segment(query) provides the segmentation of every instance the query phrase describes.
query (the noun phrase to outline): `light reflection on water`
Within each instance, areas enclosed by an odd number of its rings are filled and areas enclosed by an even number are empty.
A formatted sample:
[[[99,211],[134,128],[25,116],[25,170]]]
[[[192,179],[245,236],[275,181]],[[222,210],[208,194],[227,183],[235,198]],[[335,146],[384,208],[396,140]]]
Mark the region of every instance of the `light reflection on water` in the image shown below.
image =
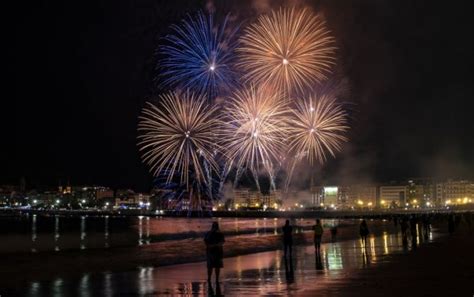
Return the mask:
[[[56,251],[71,250],[81,250],[93,248],[106,248],[118,246],[141,246],[160,241],[188,239],[201,237],[209,230],[210,226],[215,219],[209,218],[168,218],[141,216],[128,218],[104,216],[95,217],[87,216],[66,217],[58,215],[51,216],[39,215],[34,214],[12,219],[6,218],[0,218],[0,223],[10,227],[0,231],[0,241],[7,241],[9,245],[0,245],[0,254],[5,253]],[[221,230],[230,236],[258,236],[275,235],[280,232],[281,227],[284,223],[284,219],[252,218],[218,218]],[[295,219],[292,223],[307,228],[314,224],[314,219]],[[330,226],[334,224],[339,220],[325,220],[322,222]],[[296,228],[294,232],[299,234],[300,230]],[[346,224],[350,224],[354,221],[345,221]]]
[[[344,277],[351,273],[357,273],[357,269],[365,269],[376,266],[383,262],[390,261],[390,254],[408,252],[433,237],[433,233],[429,230],[428,239],[420,231],[415,238],[408,238],[406,246],[401,235],[385,233],[381,236],[370,236],[365,247],[360,239],[322,244],[320,256],[316,254],[313,246],[296,246],[292,259],[285,259],[281,250],[239,256],[225,259],[219,288],[215,288],[214,281],[212,290],[216,293],[217,289],[227,296],[254,296],[258,295],[283,296],[304,290],[314,290],[323,289],[328,286],[344,282]],[[77,279],[65,280],[58,278],[51,282],[31,282],[24,295],[29,296],[115,296],[119,295],[136,296],[161,295],[185,296],[192,295],[209,295],[210,289],[206,281],[206,271],[205,262],[194,263],[155,268],[151,267],[141,267],[135,271],[125,272],[107,272],[96,274],[85,274]]]

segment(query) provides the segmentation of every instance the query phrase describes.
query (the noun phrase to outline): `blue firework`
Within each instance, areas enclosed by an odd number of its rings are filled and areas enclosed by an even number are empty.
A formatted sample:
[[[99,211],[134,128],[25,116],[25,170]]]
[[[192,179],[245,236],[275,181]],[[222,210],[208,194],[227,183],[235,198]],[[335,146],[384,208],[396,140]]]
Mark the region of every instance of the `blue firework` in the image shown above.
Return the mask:
[[[163,57],[160,61],[158,67],[163,84],[175,88],[191,89],[196,92],[205,93],[211,98],[221,94],[221,90],[227,90],[236,84],[235,73],[233,69],[234,53],[237,38],[235,36],[238,26],[230,28],[228,14],[221,24],[215,24],[213,14],[207,15],[199,11],[195,16],[188,15],[180,24],[171,26],[173,33],[165,37],[167,44],[159,47],[159,54]]]

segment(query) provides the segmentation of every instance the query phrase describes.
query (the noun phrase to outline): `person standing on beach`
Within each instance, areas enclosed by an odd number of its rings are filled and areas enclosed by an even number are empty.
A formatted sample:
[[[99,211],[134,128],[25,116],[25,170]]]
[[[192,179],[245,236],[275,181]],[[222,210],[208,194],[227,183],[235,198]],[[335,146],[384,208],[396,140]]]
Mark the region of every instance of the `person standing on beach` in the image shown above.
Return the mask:
[[[320,247],[322,239],[323,232],[323,228],[319,218],[318,220],[317,218],[316,223],[313,227],[314,233],[314,240],[315,248],[317,253],[320,253]]]
[[[361,222],[360,226],[359,231],[364,247],[366,247],[367,237],[369,233],[369,231],[367,223],[365,219]]]
[[[216,282],[217,284],[219,280],[220,269],[223,268],[223,246],[225,239],[223,233],[219,231],[219,226],[217,222],[213,222],[212,226],[210,231],[206,233],[204,240],[206,245],[207,265],[208,278],[208,282],[210,283],[213,269],[215,270]]]
[[[292,255],[292,242],[293,244],[292,235],[292,231],[293,229],[291,225],[290,224],[289,220],[286,220],[285,224],[282,229],[283,234],[284,252],[285,258],[287,254],[287,251],[289,251],[290,258]]]

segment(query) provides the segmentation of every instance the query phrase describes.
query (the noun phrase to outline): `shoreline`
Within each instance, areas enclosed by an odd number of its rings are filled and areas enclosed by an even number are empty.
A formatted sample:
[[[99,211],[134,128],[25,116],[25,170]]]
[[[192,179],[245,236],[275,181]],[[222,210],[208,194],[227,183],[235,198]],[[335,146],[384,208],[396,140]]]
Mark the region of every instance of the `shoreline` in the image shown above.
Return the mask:
[[[160,242],[140,247],[115,248],[95,250],[72,250],[74,251],[10,254],[4,255],[0,277],[0,287],[20,285],[30,281],[52,280],[56,277],[74,277],[84,273],[99,273],[105,271],[129,271],[145,266],[151,266],[156,267],[205,261],[205,248],[202,238]],[[225,257],[231,257],[281,249],[281,235],[251,236],[231,236],[226,238],[225,251]],[[385,232],[394,233],[398,232],[390,221],[374,221],[368,224],[372,229],[372,236],[380,236]],[[336,241],[354,240],[358,238],[358,225],[354,224],[339,229]],[[294,235],[294,245],[313,245],[313,232],[302,232]],[[330,229],[326,228],[324,232],[323,243],[331,242]]]
[[[384,209],[362,210],[309,210],[287,211],[268,211],[255,210],[233,211],[219,211],[185,212],[167,211],[160,212],[149,210],[51,210],[19,209],[12,208],[8,209],[0,209],[0,217],[28,215],[40,215],[49,216],[53,215],[74,216],[103,216],[126,217],[144,216],[159,217],[176,217],[199,218],[216,218],[220,217],[225,218],[299,218],[346,219],[358,219],[362,218],[371,219],[388,219],[394,216],[431,214],[433,215],[440,214],[438,215],[453,213],[469,213],[474,211],[474,206],[470,207],[458,207],[431,209]]]

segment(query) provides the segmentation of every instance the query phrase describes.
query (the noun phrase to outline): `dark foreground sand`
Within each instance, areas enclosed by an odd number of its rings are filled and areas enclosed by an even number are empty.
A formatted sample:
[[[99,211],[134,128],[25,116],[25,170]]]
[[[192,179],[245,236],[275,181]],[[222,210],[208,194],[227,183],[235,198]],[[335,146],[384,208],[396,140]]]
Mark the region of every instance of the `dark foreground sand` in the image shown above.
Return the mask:
[[[144,246],[103,249],[97,249],[54,252],[8,254],[0,255],[0,288],[20,285],[32,281],[50,280],[56,277],[74,277],[86,273],[109,271],[128,271],[144,266],[152,266],[156,267],[175,264],[205,261],[205,246],[202,238],[159,242]],[[281,248],[281,235],[270,235],[258,236],[245,235],[241,236],[233,236],[226,238],[225,251],[225,257],[249,254],[258,252],[274,250]],[[346,240],[358,238],[358,225],[351,225],[339,229],[338,240]],[[384,231],[392,232],[396,231],[390,222],[374,221],[372,231],[376,234],[380,234]],[[311,231],[294,235],[295,244],[309,244],[313,242],[313,235]],[[325,230],[324,240],[328,242],[331,238],[329,230]]]
[[[329,286],[313,291],[309,290],[296,295],[301,296],[447,296],[474,296],[474,230],[469,231],[467,227],[462,227],[453,236],[445,235],[436,242],[422,247],[409,253],[393,255],[391,262],[383,263],[374,269],[361,270],[346,279],[336,286]]]
[[[330,277],[322,286],[316,286],[312,283],[297,282],[297,290],[302,284],[305,289],[288,292],[291,296],[474,296],[474,265],[473,261],[474,245],[474,232],[469,232],[465,227],[457,231],[453,237],[442,235],[434,243],[424,244],[417,249],[406,253],[389,255],[389,259],[366,269],[349,269],[332,281]],[[171,264],[179,253],[179,260],[184,263],[203,260],[202,238],[189,242],[166,242],[137,249],[113,249],[107,250],[41,254],[31,255],[12,255],[2,258],[0,269],[0,295],[9,296],[5,293],[34,280],[50,280],[59,275],[62,279],[72,278],[86,271],[91,272],[108,271],[117,275],[122,271],[129,271],[140,265],[159,266]],[[252,253],[261,249],[269,250],[279,248],[280,236],[263,236],[250,238],[229,238],[226,244],[227,256]],[[339,233],[339,240],[349,240],[357,234],[356,228],[347,228]],[[225,290],[226,295],[237,296],[246,284],[232,284],[237,291]],[[300,235],[298,241],[303,244],[311,241],[311,233]],[[184,282],[182,272],[174,271],[177,279],[170,280],[179,283]],[[163,277],[158,270],[157,277],[151,280],[151,284],[157,286]],[[395,231],[391,223],[382,224],[382,230]],[[230,275],[222,283],[236,282],[230,271]],[[131,288],[116,286],[116,293]],[[197,279],[193,276],[192,282],[206,277],[199,275]],[[194,265],[203,270],[202,262]],[[311,282],[322,281],[316,277]],[[302,253],[302,262],[307,260]],[[313,273],[313,268],[307,272],[299,273]],[[331,248],[332,244],[328,244],[325,248]],[[276,281],[271,279],[270,286]],[[374,233],[380,232],[373,228]],[[327,241],[331,237],[326,235]]]

